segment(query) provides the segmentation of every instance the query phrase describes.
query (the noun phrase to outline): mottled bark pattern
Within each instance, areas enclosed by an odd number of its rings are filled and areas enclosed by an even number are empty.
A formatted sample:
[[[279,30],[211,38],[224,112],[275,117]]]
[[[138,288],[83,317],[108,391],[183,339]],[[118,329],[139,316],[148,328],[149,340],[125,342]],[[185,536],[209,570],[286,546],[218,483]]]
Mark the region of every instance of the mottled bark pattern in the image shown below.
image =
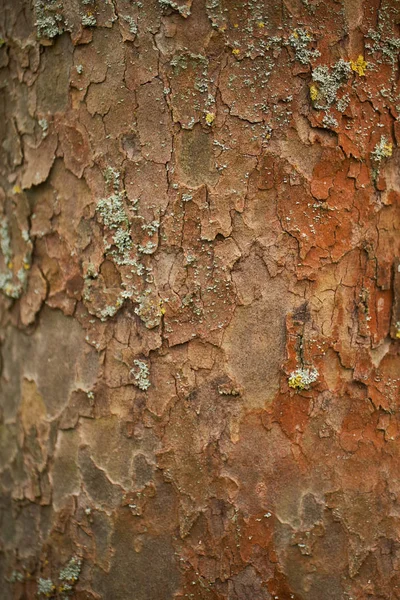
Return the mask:
[[[74,598],[81,600],[355,600],[400,598],[400,434],[399,417],[400,359],[400,190],[399,1],[385,0],[2,0],[0,15],[1,138],[0,207],[1,370],[0,469],[1,509],[0,595],[1,599]]]

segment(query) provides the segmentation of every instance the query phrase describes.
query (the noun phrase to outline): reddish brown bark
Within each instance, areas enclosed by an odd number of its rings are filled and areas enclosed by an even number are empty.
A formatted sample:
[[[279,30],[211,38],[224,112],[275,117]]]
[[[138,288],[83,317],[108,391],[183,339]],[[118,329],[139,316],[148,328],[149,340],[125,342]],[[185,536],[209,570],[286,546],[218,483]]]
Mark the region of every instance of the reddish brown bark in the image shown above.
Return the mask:
[[[400,246],[399,235],[399,3],[395,0],[281,0],[141,0],[3,0],[0,12],[1,136],[0,310],[2,371],[0,384],[1,598],[18,600],[40,597],[118,600],[323,600],[400,598],[399,433]]]

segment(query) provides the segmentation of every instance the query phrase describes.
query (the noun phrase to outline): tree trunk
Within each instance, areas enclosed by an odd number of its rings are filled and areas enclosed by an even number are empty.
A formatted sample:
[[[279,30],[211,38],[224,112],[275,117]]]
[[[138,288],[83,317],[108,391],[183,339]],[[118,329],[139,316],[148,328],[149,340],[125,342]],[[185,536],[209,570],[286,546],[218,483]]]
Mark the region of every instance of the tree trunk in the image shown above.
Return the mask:
[[[33,0],[2,0],[0,14],[1,120],[0,255],[1,383],[0,458],[1,520],[1,599],[74,598],[81,600],[352,600],[400,598],[400,430],[399,426],[400,250],[399,51],[400,2],[393,0]]]

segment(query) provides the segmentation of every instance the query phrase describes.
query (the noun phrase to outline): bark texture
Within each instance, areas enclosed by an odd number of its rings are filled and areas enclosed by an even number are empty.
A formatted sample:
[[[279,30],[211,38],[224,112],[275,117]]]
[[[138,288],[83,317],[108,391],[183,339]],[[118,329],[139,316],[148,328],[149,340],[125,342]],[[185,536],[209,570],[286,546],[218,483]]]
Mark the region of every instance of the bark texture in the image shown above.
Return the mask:
[[[400,243],[399,1],[393,0],[37,0],[2,0],[0,15],[1,156],[0,221],[1,418],[0,423],[1,554],[1,599],[74,598],[81,600],[355,600],[400,598],[400,429],[399,425]]]

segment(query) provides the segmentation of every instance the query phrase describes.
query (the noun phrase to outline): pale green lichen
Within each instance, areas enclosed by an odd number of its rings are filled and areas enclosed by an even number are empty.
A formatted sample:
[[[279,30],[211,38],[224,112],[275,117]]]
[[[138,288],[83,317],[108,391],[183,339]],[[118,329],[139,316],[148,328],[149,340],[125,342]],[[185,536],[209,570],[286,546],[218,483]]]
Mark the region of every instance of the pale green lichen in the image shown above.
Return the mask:
[[[119,253],[123,255],[132,248],[133,243],[130,235],[129,231],[119,228],[118,228],[112,239]]]
[[[312,72],[312,79],[314,83],[315,93],[314,107],[318,109],[326,109],[333,105],[337,98],[337,94],[342,85],[346,83],[351,74],[351,64],[341,59],[330,68],[325,65],[317,66]]]
[[[381,162],[385,159],[391,157],[393,152],[393,146],[386,136],[381,136],[380,141],[376,144],[374,149],[371,153],[371,159],[374,166],[372,170],[372,179],[375,184],[378,179],[380,172]]]
[[[83,15],[81,21],[83,26],[86,26],[91,27],[96,25],[97,21],[96,17],[94,15],[90,14],[86,15]]]
[[[24,574],[19,571],[15,570],[13,571],[12,572],[8,582],[13,583],[21,583],[25,581],[25,577]]]
[[[332,129],[338,127],[338,122],[328,111],[324,116],[322,122],[324,126],[328,129]]]
[[[31,258],[30,252],[27,252],[24,257],[22,263],[23,266],[14,274],[14,259],[11,245],[11,241],[7,219],[3,218],[0,222],[0,248],[4,263],[4,272],[0,274],[0,289],[8,298],[17,299],[21,296],[27,284],[28,276],[28,271],[30,270]],[[29,233],[24,230],[22,234],[23,241],[29,241]]]
[[[140,244],[136,247],[141,254],[145,254],[149,255],[154,253],[157,248],[157,244],[151,241],[148,241],[145,245]]]
[[[130,228],[130,223],[125,206],[125,191],[119,191],[120,181],[120,172],[108,166],[104,173],[105,180],[107,185],[113,188],[113,193],[109,196],[100,200],[96,207],[96,211],[104,225],[109,231],[104,237],[104,243],[105,249],[109,255],[113,257],[116,263],[122,265],[130,265],[132,260],[130,254],[134,245],[131,237]]]
[[[289,387],[301,390],[310,388],[308,387],[317,380],[319,374],[317,369],[313,368],[300,368],[295,371],[291,372],[288,381]]]
[[[68,28],[61,13],[62,5],[58,0],[35,0],[34,6],[35,12],[35,23],[37,31],[37,38],[47,38],[51,39],[63,33]]]
[[[9,233],[8,222],[4,217],[0,222],[0,247],[6,264],[9,264],[12,259],[11,241]]]
[[[111,305],[107,306],[103,309],[100,311],[99,315],[98,315],[101,321],[105,321],[110,318],[114,317],[122,305],[122,302],[117,301],[113,306]]]
[[[350,102],[350,98],[349,94],[344,94],[337,102],[336,106],[338,111],[342,113],[345,112],[345,111],[348,106]]]
[[[371,155],[372,159],[377,162],[381,162],[384,158],[388,158],[392,156],[393,146],[391,142],[389,142],[387,136],[382,136],[380,140],[376,145]]]
[[[59,579],[68,583],[71,584],[75,583],[78,579],[81,571],[82,562],[80,558],[76,557],[72,557],[66,566],[60,570]]]
[[[118,191],[120,184],[120,179],[121,175],[119,171],[110,166],[107,166],[104,172],[104,178],[107,185],[112,185],[114,189],[114,190]]]
[[[186,18],[187,17],[191,14],[190,7],[187,5],[180,5],[176,2],[173,0],[158,0],[158,1],[160,5],[163,9],[171,8],[179,12],[182,16]]]
[[[156,233],[157,233],[160,225],[160,223],[158,220],[154,220],[150,223],[146,223],[142,224],[141,228],[151,237]]]
[[[300,29],[296,29],[290,36],[288,40],[290,46],[294,49],[295,53],[295,57],[301,64],[306,65],[310,64],[312,60],[320,56],[320,52],[316,49],[309,49],[310,44],[314,41],[310,34],[306,30]]]
[[[38,123],[42,130],[43,137],[46,137],[48,133],[48,127],[49,127],[47,119],[43,118],[38,120]]]
[[[46,597],[50,597],[54,594],[55,590],[55,586],[52,581],[51,579],[47,579],[39,578],[37,584],[38,582],[38,587],[37,591],[39,595],[42,595]]]
[[[393,64],[393,66],[397,63],[400,46],[400,38],[392,37],[385,37],[379,27],[375,30],[371,29],[368,32],[367,36],[373,43],[366,43],[365,48],[372,54],[380,54],[381,58],[376,61],[379,62],[388,62]]]
[[[125,209],[123,200],[124,196],[122,192],[120,192],[113,194],[107,198],[101,199],[96,206],[96,210],[99,214],[105,226],[111,229],[115,229],[123,224],[127,225],[129,222]]]
[[[177,54],[171,58],[170,64],[173,68],[175,74],[179,74],[182,70],[186,70],[190,64],[194,68],[202,68],[201,75],[205,78],[208,74],[208,70],[207,72],[209,62],[207,58],[201,54],[196,54],[188,52]]]
[[[123,267],[121,284],[123,288],[117,296],[113,295],[113,302],[93,308],[95,315],[103,321],[113,317],[128,298],[139,305],[136,312],[148,328],[154,327],[160,323],[160,305],[150,306],[151,302],[146,296],[152,291],[148,290],[141,296],[140,284],[132,281],[134,276],[144,279],[143,284],[149,284],[153,282],[152,269],[141,262],[142,255],[150,255],[154,253],[158,246],[157,239],[150,239],[158,233],[160,222],[155,219],[148,223],[137,213],[139,200],[128,203],[125,190],[121,190],[121,179],[120,172],[109,166],[104,173],[106,185],[113,190],[108,197],[100,199],[95,210],[105,229],[103,239],[105,254],[113,259],[114,263],[119,267]],[[88,273],[86,278],[83,297],[86,302],[91,303],[93,298],[93,291],[100,287],[92,281],[98,277],[96,272],[92,278]],[[140,227],[147,234],[141,243],[135,243],[132,237],[131,226],[132,218],[136,224],[141,222]],[[134,212],[131,218],[129,212]]]
[[[136,22],[131,16],[127,15],[121,15],[121,18],[128,23],[130,33],[136,35],[138,30]]]
[[[141,390],[145,391],[151,386],[149,379],[150,371],[148,365],[143,361],[136,359],[133,361],[135,366],[130,372],[134,379],[134,384]]]

